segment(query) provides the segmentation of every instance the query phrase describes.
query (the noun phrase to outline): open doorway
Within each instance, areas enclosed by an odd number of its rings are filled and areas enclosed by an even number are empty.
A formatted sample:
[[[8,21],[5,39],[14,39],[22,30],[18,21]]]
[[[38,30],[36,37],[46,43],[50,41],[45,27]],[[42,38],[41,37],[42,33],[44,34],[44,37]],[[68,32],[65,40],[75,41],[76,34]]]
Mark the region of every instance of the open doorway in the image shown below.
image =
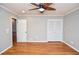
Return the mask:
[[[13,44],[14,46],[17,41],[16,34],[16,19],[14,18],[12,18],[12,34]]]

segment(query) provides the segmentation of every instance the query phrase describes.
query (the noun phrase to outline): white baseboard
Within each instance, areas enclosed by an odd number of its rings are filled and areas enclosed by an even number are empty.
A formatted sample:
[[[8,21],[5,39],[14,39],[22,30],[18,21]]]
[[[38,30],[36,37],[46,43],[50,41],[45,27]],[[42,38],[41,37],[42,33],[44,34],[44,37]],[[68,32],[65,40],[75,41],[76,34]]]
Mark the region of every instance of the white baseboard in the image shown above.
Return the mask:
[[[48,41],[26,41],[29,42],[50,42]],[[58,41],[58,40],[57,39],[57,41]],[[51,42],[52,42],[52,41],[51,40]],[[53,40],[53,42],[54,42],[54,41]],[[61,41],[60,40],[60,42],[61,42]]]
[[[0,53],[1,55],[3,53],[12,47],[12,45],[11,45],[2,51]]]
[[[48,41],[26,41],[29,42],[50,42]],[[58,41],[60,40],[55,40]],[[52,41],[51,40],[51,42],[52,42]]]
[[[68,42],[63,41],[62,42],[66,44],[73,49],[78,52],[79,52],[79,50],[67,43]]]
[[[26,41],[29,42],[49,42],[47,41]]]

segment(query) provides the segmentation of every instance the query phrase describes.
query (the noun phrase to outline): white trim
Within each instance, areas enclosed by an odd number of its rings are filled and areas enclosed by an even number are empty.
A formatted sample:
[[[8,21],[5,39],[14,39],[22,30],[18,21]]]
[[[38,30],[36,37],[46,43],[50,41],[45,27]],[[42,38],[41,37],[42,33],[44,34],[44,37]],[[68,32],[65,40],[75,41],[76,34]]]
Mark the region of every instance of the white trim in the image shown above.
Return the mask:
[[[0,7],[9,12],[17,16],[18,14],[14,12],[8,8],[4,7],[5,6],[0,5]]]
[[[49,42],[47,41],[26,41],[29,42]]]
[[[11,45],[2,51],[0,53],[1,55],[3,53],[12,47],[12,45]]]
[[[79,7],[78,7],[76,8],[75,8],[71,10],[66,13],[65,13],[64,17],[65,16],[73,12],[74,12],[79,9]]]
[[[60,41],[64,43],[76,51],[79,52],[79,50],[74,47],[66,42],[64,41]]]
[[[29,15],[31,14],[27,15],[28,14],[24,15],[18,15],[19,17],[22,16],[62,16],[63,17],[65,15]]]

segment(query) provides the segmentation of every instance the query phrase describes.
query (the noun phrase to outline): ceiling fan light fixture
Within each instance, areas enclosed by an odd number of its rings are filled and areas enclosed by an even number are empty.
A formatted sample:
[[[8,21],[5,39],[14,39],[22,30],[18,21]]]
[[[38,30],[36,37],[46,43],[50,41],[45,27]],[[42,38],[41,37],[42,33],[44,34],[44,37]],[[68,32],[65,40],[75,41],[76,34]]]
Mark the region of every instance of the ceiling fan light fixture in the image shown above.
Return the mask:
[[[41,12],[42,12],[46,9],[42,8],[37,9]]]

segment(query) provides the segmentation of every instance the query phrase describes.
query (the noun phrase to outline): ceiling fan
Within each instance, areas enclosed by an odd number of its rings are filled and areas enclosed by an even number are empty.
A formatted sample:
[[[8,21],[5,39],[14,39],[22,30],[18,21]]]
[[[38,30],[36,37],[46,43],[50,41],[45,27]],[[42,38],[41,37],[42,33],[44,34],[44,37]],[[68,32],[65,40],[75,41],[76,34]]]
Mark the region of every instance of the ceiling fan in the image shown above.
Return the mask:
[[[46,10],[51,11],[49,10],[53,10],[53,11],[57,9],[54,8],[49,6],[54,3],[40,3],[38,4],[34,3],[30,3],[33,5],[37,7],[38,8],[28,9],[31,10],[39,10],[40,12],[41,13],[42,13]]]

